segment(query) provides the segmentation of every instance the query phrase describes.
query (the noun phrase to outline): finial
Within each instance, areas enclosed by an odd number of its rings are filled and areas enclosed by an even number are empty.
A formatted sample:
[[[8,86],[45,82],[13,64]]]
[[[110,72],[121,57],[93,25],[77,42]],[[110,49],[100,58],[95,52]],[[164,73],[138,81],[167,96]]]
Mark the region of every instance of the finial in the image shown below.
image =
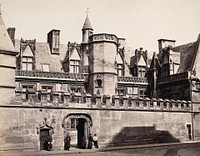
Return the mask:
[[[87,18],[90,11],[89,8],[87,8],[87,10],[85,11]]]

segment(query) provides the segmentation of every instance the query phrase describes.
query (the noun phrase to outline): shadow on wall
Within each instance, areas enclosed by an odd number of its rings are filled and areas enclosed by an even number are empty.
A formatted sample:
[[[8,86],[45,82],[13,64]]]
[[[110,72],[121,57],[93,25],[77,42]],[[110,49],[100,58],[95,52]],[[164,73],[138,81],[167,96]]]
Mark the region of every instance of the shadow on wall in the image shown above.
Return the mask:
[[[180,142],[180,141],[172,136],[168,131],[156,130],[154,126],[150,127],[124,127],[118,134],[114,136],[112,140],[106,147],[120,146],[124,146],[139,145],[146,144],[163,143]]]

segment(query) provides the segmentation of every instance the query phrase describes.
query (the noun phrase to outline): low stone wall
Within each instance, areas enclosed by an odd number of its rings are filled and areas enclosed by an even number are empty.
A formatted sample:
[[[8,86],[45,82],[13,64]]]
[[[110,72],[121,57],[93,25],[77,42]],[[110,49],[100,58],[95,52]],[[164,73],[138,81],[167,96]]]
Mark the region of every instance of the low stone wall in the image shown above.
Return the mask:
[[[194,125],[196,135],[200,135],[198,125],[193,123],[196,119],[192,118],[191,105],[191,101],[179,101],[164,99],[134,98],[123,96],[114,96],[102,95],[104,96],[86,94],[72,93],[47,92],[43,91],[36,92],[29,90],[24,91],[17,91],[15,99],[8,105],[0,104],[0,150],[40,150],[40,143],[39,130],[42,125],[50,126],[53,138],[52,142],[53,146],[53,150],[62,150],[63,148],[65,130],[63,126],[63,122],[69,114],[76,114],[80,115],[84,114],[91,119],[92,123],[89,129],[92,134],[97,133],[99,138],[99,143],[101,147],[106,146],[111,146],[132,145],[153,143],[174,142],[191,140],[192,132],[190,128]],[[73,131],[73,135],[78,134]],[[199,138],[200,136],[196,136],[194,137]],[[72,142],[76,142],[74,139]]]
[[[142,144],[166,142],[183,141],[189,141],[187,125],[191,123],[191,114],[188,112],[174,111],[168,112],[152,110],[141,110],[117,109],[88,108],[88,109],[83,108],[61,107],[53,107],[45,106],[41,107],[35,106],[23,106],[13,105],[11,106],[0,106],[0,150],[40,150],[40,140],[38,130],[39,127],[46,122],[53,128],[53,150],[63,150],[64,142],[64,135],[63,120],[68,115],[72,113],[81,114],[88,114],[91,118],[93,123],[90,131],[92,134],[97,133],[99,140],[100,147],[107,146],[114,146],[129,145]]]

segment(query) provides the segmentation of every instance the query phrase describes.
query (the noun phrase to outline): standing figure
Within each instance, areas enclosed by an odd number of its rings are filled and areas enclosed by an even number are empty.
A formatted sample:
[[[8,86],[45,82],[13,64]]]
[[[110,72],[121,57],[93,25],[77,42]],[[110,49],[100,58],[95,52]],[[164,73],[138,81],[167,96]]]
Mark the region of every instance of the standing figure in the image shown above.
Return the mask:
[[[48,151],[51,151],[52,149],[52,137],[50,135],[48,138]]]
[[[69,133],[67,133],[64,139],[64,150],[69,150],[70,148],[70,144],[71,138]]]
[[[95,148],[99,148],[98,145],[98,139],[97,134],[94,134],[93,139],[94,144]]]
[[[85,136],[82,137],[81,148],[84,149],[86,148],[86,140]]]
[[[93,138],[90,132],[88,139],[88,149],[92,149]]]

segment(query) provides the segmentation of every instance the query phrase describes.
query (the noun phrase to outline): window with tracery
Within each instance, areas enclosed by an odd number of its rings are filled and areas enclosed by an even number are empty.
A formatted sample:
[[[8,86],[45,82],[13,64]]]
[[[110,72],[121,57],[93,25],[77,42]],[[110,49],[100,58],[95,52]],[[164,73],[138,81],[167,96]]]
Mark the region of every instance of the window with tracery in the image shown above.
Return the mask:
[[[80,71],[80,61],[78,60],[70,60],[70,72],[73,73],[79,73]]]
[[[33,68],[33,57],[31,57],[23,56],[22,59],[22,70],[24,70],[31,71]]]

